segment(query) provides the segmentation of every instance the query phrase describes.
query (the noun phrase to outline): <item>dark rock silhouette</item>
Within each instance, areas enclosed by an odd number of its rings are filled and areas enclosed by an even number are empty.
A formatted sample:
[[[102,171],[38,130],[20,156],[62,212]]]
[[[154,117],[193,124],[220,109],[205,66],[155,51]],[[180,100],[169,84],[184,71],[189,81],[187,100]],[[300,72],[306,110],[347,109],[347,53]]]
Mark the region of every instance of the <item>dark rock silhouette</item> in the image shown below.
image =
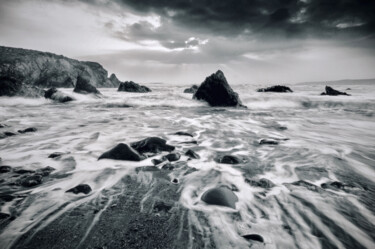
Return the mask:
[[[100,92],[91,84],[90,83],[90,79],[87,77],[82,76],[78,76],[77,81],[77,82],[73,91],[77,93],[84,94],[89,94],[91,93],[96,94],[100,94]]]
[[[87,184],[80,184],[76,186],[75,187],[68,190],[65,192],[70,192],[75,194],[84,193],[82,194],[87,194],[91,192],[92,191],[91,187]]]
[[[47,99],[51,99],[55,101],[61,102],[62,103],[71,101],[76,100],[73,97],[69,96],[58,90],[54,87],[53,87],[44,92],[44,97]]]
[[[121,143],[116,146],[110,150],[102,154],[98,159],[98,160],[103,159],[111,159],[120,160],[139,161],[143,160],[147,157],[141,155],[135,150],[126,144]]]
[[[222,157],[219,162],[225,164],[240,164],[242,162],[240,158],[236,156],[230,155],[226,155]]]
[[[174,135],[184,136],[188,136],[193,137],[193,135],[187,132],[179,131],[180,132],[176,132]]]
[[[235,209],[235,203],[238,201],[238,197],[235,195],[233,191],[226,187],[216,187],[218,188],[213,188],[209,190],[208,190],[202,195],[201,200],[207,203],[207,204],[223,206],[229,207]]]
[[[24,187],[32,187],[41,184],[43,180],[43,176],[39,174],[34,174],[36,175],[27,176],[19,180],[18,184],[23,186]]]
[[[277,145],[280,143],[276,140],[272,139],[261,139],[259,142],[260,145],[266,144],[269,145]]]
[[[167,151],[169,152],[173,151],[176,147],[166,144],[166,140],[163,139],[158,137],[150,137],[148,138],[147,138],[137,142],[131,143],[131,147],[137,151],[141,154],[146,153],[159,153],[163,151]]]
[[[332,96],[343,95],[351,96],[345,92],[341,92],[332,88],[333,87],[327,86],[325,88],[325,92],[321,93],[321,95],[328,95]]]
[[[125,81],[119,85],[118,91],[133,92],[143,93],[147,92],[151,92],[151,89],[145,86],[143,86],[133,82],[134,81]]]
[[[198,91],[198,86],[196,85],[191,86],[190,88],[186,88],[184,91],[184,93],[192,93],[192,94],[196,93],[197,89]]]
[[[61,156],[66,153],[60,152],[54,152],[47,157],[49,158],[56,158]]]
[[[282,93],[289,92],[293,92],[289,87],[280,85],[274,85],[276,86],[272,86],[267,88],[261,88],[256,91],[258,92],[278,92]]]
[[[205,79],[205,80],[199,87],[195,94],[193,95],[193,99],[202,100],[206,101],[212,106],[223,106],[240,107],[244,107],[237,93],[232,90],[227,81],[222,71],[218,70],[215,74],[213,74]]]
[[[18,130],[18,132],[24,134],[22,133],[35,132],[37,131],[37,128],[34,127],[31,127],[27,128],[23,130]]]
[[[92,85],[96,87],[118,87],[118,83],[112,80],[108,79],[108,73],[99,63],[74,60],[63,56],[50,53],[24,49],[0,46],[0,77],[6,76],[10,76],[14,77],[18,80],[18,84],[22,84],[20,92],[19,90],[17,95],[25,96],[26,92],[22,90],[27,86],[40,88],[41,92],[39,96],[43,96],[42,88],[61,87],[75,87],[77,76],[84,74],[89,78]]]
[[[190,149],[186,151],[185,155],[189,157],[189,158],[196,159],[200,159],[200,157],[197,153]]]
[[[263,243],[264,241],[263,237],[261,235],[255,234],[246,234],[248,235],[243,235],[242,237],[248,240],[251,240],[261,242]]]

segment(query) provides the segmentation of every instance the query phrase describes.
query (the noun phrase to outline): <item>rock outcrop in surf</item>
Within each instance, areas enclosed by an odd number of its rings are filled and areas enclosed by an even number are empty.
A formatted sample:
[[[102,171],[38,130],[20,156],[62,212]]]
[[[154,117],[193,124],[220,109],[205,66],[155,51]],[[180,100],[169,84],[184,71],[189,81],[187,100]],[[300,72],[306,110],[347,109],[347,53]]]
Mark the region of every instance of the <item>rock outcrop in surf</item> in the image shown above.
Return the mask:
[[[184,93],[194,93],[192,94],[196,93],[197,89],[198,91],[198,86],[196,85],[191,86],[190,88],[186,88],[184,91]]]
[[[126,81],[122,83],[120,83],[118,90],[118,91],[133,92],[142,93],[151,92],[151,89],[145,86],[140,85],[132,81]]]
[[[58,90],[54,87],[53,87],[44,92],[44,96],[46,99],[50,99],[55,101],[63,103],[68,102],[75,100],[73,97],[69,96]]]
[[[289,92],[293,92],[289,87],[280,85],[276,85],[269,87],[265,88],[261,88],[256,91],[258,92],[278,92],[282,93]]]
[[[222,71],[218,70],[218,71],[205,79],[205,80],[199,87],[195,94],[193,95],[193,99],[202,100],[208,102],[212,106],[217,106],[240,107],[244,107],[237,93],[233,91],[233,90],[229,85]]]
[[[328,95],[333,96],[344,95],[351,96],[345,92],[343,92],[336,90],[329,86],[326,86],[325,88],[325,92],[321,93],[321,95]]]

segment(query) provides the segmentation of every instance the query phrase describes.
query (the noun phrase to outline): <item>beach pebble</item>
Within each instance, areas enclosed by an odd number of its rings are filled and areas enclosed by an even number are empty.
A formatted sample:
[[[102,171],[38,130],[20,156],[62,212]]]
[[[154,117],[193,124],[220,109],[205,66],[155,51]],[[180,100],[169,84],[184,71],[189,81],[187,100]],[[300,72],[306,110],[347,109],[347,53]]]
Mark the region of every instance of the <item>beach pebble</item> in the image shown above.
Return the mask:
[[[170,154],[163,156],[162,160],[163,158],[163,160],[167,160],[171,162],[174,161],[178,161],[180,159],[181,155],[178,153],[170,153]]]

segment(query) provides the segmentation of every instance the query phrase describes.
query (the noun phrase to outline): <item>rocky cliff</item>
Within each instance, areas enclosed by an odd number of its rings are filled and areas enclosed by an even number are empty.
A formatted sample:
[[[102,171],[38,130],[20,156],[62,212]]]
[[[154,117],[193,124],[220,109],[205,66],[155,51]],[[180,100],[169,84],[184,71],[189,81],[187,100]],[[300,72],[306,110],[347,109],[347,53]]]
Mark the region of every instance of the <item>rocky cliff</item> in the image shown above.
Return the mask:
[[[0,46],[0,77],[10,77],[18,81],[19,84],[30,86],[43,88],[52,87],[74,87],[78,76],[84,76],[88,78],[93,86],[98,87],[118,87],[119,83],[114,75],[108,79],[108,73],[99,63],[93,62],[80,61],[68,58],[61,55],[45,52]]]

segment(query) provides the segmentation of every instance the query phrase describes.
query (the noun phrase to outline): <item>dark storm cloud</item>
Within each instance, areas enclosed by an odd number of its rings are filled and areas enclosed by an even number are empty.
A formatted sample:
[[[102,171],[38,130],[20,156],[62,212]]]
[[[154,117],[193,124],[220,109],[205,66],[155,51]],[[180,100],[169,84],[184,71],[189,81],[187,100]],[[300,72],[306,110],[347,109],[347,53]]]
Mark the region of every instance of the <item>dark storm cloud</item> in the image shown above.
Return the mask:
[[[147,13],[152,12],[157,13],[162,16],[169,18],[180,25],[192,28],[197,31],[214,33],[225,36],[233,35],[237,35],[248,32],[254,34],[271,34],[275,32],[289,36],[310,35],[318,35],[321,33],[325,35],[335,35],[338,33],[347,33],[355,31],[361,34],[368,34],[375,31],[375,1],[371,0],[265,0],[241,0],[235,1],[223,0],[219,1],[211,0],[141,0],[117,0],[120,2],[138,11]]]

